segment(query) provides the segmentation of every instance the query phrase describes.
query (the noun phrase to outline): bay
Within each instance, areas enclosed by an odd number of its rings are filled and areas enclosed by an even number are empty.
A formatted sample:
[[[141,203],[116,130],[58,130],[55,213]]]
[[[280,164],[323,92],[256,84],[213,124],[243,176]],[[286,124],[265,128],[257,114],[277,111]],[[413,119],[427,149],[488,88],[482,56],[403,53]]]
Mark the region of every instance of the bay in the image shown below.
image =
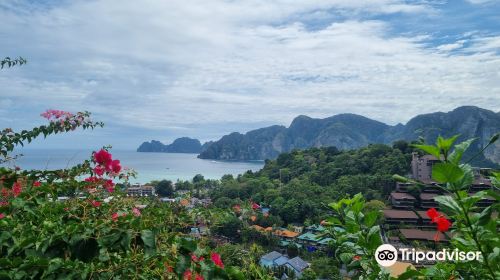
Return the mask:
[[[123,167],[131,168],[138,172],[137,178],[129,180],[133,183],[145,183],[155,180],[160,180],[165,179],[175,181],[178,179],[183,180],[190,180],[197,174],[201,174],[207,179],[220,179],[223,175],[228,174],[236,175],[244,173],[249,170],[256,171],[261,169],[264,165],[264,161],[250,161],[240,162],[197,159],[197,154],[167,153],[141,153],[133,151],[121,150],[113,150],[111,151],[114,159],[119,159]],[[80,149],[82,150],[56,149],[17,149],[14,154],[22,154],[22,156],[7,165],[12,166],[18,166],[24,169],[31,169],[48,170],[65,168],[73,166],[90,157],[92,150]]]

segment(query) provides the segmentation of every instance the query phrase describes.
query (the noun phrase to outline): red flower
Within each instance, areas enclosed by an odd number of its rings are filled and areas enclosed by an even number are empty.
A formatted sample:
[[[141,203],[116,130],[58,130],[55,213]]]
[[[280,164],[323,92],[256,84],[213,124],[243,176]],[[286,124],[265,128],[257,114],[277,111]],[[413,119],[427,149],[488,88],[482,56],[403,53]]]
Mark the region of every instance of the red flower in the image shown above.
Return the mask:
[[[112,217],[113,221],[117,221],[119,216],[118,213],[114,212],[116,213],[113,213],[111,217]]]
[[[224,268],[224,265],[221,259],[220,255],[214,252],[211,255],[211,259],[214,263],[217,266],[221,268]]]
[[[429,208],[431,209],[428,209],[426,213],[433,223],[434,221],[435,223],[436,217],[437,219],[440,215],[438,211],[434,208]]]
[[[94,173],[98,176],[102,176],[103,175],[105,170],[104,169],[102,166],[99,165],[97,166],[93,169]]]
[[[451,225],[451,222],[445,218],[443,217],[439,217],[436,222],[437,223],[437,227],[438,231],[443,232],[447,232]]]
[[[40,187],[41,186],[41,182],[37,181],[36,180],[33,184],[34,187]]]
[[[196,280],[204,280],[204,279],[200,274],[196,274],[195,279]]]
[[[432,209],[427,210],[427,214],[431,219],[431,223],[436,223],[438,232],[436,234],[434,238],[435,242],[439,240],[439,232],[444,232],[448,231],[452,224],[449,220],[445,218],[443,214],[439,213],[435,208],[430,208]]]
[[[0,213],[0,219],[2,219],[6,216],[5,215],[4,213]]]
[[[91,203],[94,207],[100,207],[102,203],[98,201],[92,200]]]
[[[187,269],[184,273],[183,275],[183,279],[186,280],[190,280],[192,276],[192,274],[191,270]]]
[[[191,259],[193,262],[197,262],[205,260],[204,259],[204,257],[203,256],[199,257],[198,258],[195,254],[191,254]]]
[[[255,210],[261,208],[259,207],[261,206],[256,203],[252,203],[252,209]]]
[[[112,156],[110,153],[103,149],[99,150],[101,151],[95,152],[94,156],[94,160],[99,164],[106,167],[110,164],[112,160]]]
[[[18,182],[14,183],[14,184],[12,188],[13,196],[16,197],[22,192],[22,187],[20,183]]]
[[[120,162],[119,160],[113,160],[111,163],[111,170],[115,173],[119,173],[121,171],[121,167]]]
[[[361,260],[361,256],[357,255],[356,255],[352,258],[356,261],[357,261]]]

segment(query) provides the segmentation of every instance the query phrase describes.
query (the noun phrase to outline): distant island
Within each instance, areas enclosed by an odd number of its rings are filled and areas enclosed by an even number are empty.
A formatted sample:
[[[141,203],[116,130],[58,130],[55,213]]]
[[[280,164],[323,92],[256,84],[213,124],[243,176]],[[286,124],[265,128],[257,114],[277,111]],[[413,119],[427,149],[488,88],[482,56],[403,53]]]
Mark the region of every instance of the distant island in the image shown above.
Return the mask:
[[[472,106],[463,106],[446,113],[441,112],[419,115],[413,118],[404,125],[400,124],[393,126],[358,115],[352,114],[341,114],[322,119],[317,119],[302,115],[295,118],[289,127],[277,125],[250,131],[244,134],[236,132],[224,136],[219,140],[210,145],[198,157],[204,159],[235,160],[252,160],[273,159],[283,152],[314,147],[334,146],[341,150],[354,149],[377,143],[390,144],[398,140],[414,141],[422,137],[427,142],[434,141],[438,136],[449,137],[460,133],[459,142],[472,138],[479,138],[472,146],[466,155],[471,156],[481,150],[488,142],[491,136],[500,131],[500,113]],[[500,142],[485,151],[484,156],[477,157],[474,163],[482,166],[497,167],[500,162]]]
[[[171,144],[166,145],[159,141],[153,140],[149,142],[143,142],[137,150],[137,152],[151,152],[174,153],[200,153],[204,151],[208,145],[212,144],[212,142],[208,142],[202,145],[198,139],[194,139],[187,137],[176,138]]]

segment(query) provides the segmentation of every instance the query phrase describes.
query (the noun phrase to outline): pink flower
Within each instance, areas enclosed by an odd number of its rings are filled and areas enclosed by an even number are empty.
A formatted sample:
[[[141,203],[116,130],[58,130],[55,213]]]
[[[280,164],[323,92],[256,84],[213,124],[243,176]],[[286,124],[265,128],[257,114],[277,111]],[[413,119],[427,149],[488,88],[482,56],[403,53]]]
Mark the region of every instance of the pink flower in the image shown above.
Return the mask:
[[[33,187],[40,187],[41,186],[41,182],[37,181],[36,180],[33,184]]]
[[[0,219],[6,218],[4,217],[7,216],[3,213],[0,213]]]
[[[117,221],[119,216],[119,214],[115,212],[116,213],[113,213],[111,217],[113,221]]]
[[[137,208],[133,208],[132,211],[134,215],[134,216],[138,217],[141,216],[141,213],[139,209]]]
[[[109,166],[112,160],[112,156],[110,153],[103,149],[102,149],[99,151],[94,153],[94,159],[98,164],[103,166],[105,167]]]
[[[119,173],[121,171],[121,167],[120,162],[119,160],[113,160],[111,163],[111,170],[115,173]]]
[[[10,190],[6,188],[2,188],[1,193],[1,194],[3,198],[7,198],[10,194]]]
[[[196,274],[195,279],[196,280],[204,280],[204,279],[200,274]]]
[[[98,201],[92,200],[91,203],[94,207],[100,207],[102,203]]]
[[[221,268],[224,268],[224,265],[221,259],[220,255],[214,252],[212,252],[211,256],[211,260],[213,261],[215,265]]]
[[[114,187],[115,185],[112,180],[106,180],[105,184],[104,182],[104,187],[105,187],[107,191],[111,193],[114,192]]]
[[[22,187],[20,183],[18,182],[14,183],[14,184],[12,188],[12,190],[14,197],[20,196],[19,195],[22,191]]]
[[[97,183],[99,180],[99,178],[92,176],[93,177],[89,177],[85,179],[85,182],[93,183]]]
[[[183,276],[183,280],[191,280],[192,274],[191,270],[187,269],[184,273]]]
[[[197,262],[205,260],[204,259],[204,257],[203,256],[199,257],[198,258],[195,254],[191,254],[191,259],[193,262]]]
[[[252,209],[255,210],[261,208],[259,207],[261,206],[256,203],[252,203]]]
[[[99,165],[97,166],[93,169],[94,173],[98,176],[102,176],[103,175],[105,170],[104,169],[102,166]]]

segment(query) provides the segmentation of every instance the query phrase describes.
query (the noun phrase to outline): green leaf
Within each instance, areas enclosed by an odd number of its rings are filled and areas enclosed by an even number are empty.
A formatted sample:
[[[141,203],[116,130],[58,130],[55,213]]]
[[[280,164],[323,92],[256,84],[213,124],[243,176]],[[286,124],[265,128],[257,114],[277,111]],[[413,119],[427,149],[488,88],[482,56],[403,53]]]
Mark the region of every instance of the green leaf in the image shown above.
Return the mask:
[[[443,151],[444,154],[447,155],[453,144],[459,136],[460,135],[455,135],[453,136],[445,139],[440,136],[437,139],[437,146],[439,150]]]
[[[141,238],[144,243],[145,249],[145,254],[147,257],[150,256],[156,252],[156,244],[155,237],[154,233],[150,230],[142,230],[141,233]]]
[[[414,147],[422,150],[428,153],[429,154],[433,155],[437,158],[439,159],[440,157],[440,150],[438,147],[431,145],[411,145]]]
[[[464,171],[458,166],[454,164],[450,163],[446,163],[442,162],[443,163],[438,163],[433,166],[432,171],[432,177],[436,182],[441,183],[452,183],[456,182],[461,179],[464,175]]]
[[[473,138],[456,145],[455,146],[453,152],[451,153],[449,157],[449,161],[457,165],[459,164],[462,158],[463,154],[470,146],[474,141],[478,139],[479,138]]]
[[[451,213],[456,215],[457,214],[461,213],[461,209],[457,202],[450,196],[437,196],[433,199],[437,202],[442,206],[447,209],[449,209]]]

